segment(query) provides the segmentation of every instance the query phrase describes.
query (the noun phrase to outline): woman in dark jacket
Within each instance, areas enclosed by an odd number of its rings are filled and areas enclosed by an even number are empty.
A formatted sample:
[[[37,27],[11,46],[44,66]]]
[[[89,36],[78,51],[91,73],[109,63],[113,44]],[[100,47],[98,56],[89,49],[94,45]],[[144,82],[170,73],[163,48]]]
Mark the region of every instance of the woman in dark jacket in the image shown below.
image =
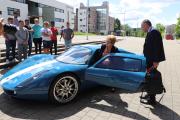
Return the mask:
[[[118,52],[118,48],[114,46],[114,45],[116,41],[116,37],[113,35],[108,35],[107,37],[106,44],[102,44],[101,49],[95,52],[98,52],[94,54],[96,55],[95,56],[93,62],[94,60],[93,64],[94,63],[96,62],[104,56],[111,53],[115,53]]]
[[[116,37],[113,35],[108,35],[107,37],[106,44],[104,44],[101,46],[100,53],[100,57],[102,57],[110,53],[114,53],[118,52],[118,48],[114,46],[114,45],[116,41]]]
[[[113,35],[108,35],[107,37],[106,44],[104,44],[101,46],[100,53],[99,58],[100,56],[99,60],[102,56],[103,57],[108,54],[113,53],[114,53],[118,52],[118,48],[114,46],[114,45],[116,41],[116,37]],[[114,92],[115,90],[115,88],[111,88],[111,92]],[[109,64],[110,60],[108,63],[104,63],[109,65],[111,64]]]

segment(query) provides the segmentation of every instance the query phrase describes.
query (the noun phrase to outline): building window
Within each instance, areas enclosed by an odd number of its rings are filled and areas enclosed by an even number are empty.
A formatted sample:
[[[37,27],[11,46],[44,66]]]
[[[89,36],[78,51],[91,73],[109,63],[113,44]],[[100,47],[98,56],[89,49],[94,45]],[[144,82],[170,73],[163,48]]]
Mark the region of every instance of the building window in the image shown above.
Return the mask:
[[[79,20],[82,21],[82,19]]]
[[[64,19],[59,18],[55,18],[55,22],[64,22]]]
[[[64,13],[64,10],[63,9],[55,8],[56,13],[57,12]]]
[[[0,11],[0,15],[2,15],[2,11]]]
[[[13,17],[14,13],[15,11],[18,15],[19,17],[20,15],[20,9],[13,8],[7,7],[8,15],[12,15]]]
[[[41,8],[46,7],[50,7],[50,6],[39,3],[39,7]]]
[[[13,1],[21,3],[26,3],[26,0],[10,0]]]

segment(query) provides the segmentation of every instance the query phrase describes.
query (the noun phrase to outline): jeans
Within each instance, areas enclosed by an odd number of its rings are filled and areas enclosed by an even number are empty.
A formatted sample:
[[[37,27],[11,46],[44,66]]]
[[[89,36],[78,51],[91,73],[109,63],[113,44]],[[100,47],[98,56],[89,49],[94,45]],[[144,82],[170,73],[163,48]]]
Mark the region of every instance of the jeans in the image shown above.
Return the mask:
[[[65,50],[69,49],[72,45],[72,40],[64,40],[65,42]]]
[[[57,41],[53,40],[52,41],[52,46],[50,50],[51,54],[53,54],[52,51],[54,45],[55,56],[56,54],[57,56]]]
[[[15,58],[16,52],[15,54],[16,46],[16,40],[7,40],[5,41],[6,47],[6,59],[10,61],[10,52],[12,52],[12,56],[14,60]]]
[[[28,52],[28,56],[30,56],[32,51],[32,41],[30,39],[28,42],[28,47],[29,51]]]
[[[27,51],[28,45],[20,44],[18,44],[18,59],[21,63],[22,58],[22,54],[23,54],[23,58],[26,59],[27,57]]]
[[[33,40],[35,47],[35,52],[37,55],[38,49],[39,46],[39,52],[41,55],[41,50],[42,42],[42,38],[33,38]]]

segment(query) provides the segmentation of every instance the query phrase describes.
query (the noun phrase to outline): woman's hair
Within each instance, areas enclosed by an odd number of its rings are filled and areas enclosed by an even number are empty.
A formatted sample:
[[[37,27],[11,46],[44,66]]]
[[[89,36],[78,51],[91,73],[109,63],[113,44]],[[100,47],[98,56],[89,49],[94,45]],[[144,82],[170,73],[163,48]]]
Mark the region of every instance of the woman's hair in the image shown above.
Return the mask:
[[[116,37],[113,35],[108,35],[107,38],[107,40],[111,41],[112,44],[115,44],[116,40]]]
[[[34,21],[39,21],[39,19],[37,18],[35,18]]]
[[[48,21],[44,21],[43,25],[45,25],[49,26],[49,22]]]

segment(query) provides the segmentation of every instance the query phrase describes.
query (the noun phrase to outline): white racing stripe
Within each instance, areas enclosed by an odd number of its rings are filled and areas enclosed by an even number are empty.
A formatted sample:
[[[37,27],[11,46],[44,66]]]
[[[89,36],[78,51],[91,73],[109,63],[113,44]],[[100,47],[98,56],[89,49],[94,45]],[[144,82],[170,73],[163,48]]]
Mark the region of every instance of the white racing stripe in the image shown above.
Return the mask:
[[[1,85],[10,80],[20,75],[24,74],[28,72],[30,72],[41,67],[46,66],[44,65],[49,65],[58,61],[54,60],[53,61],[49,61],[45,62],[32,66],[29,67],[22,70],[18,71],[15,73],[5,78],[0,81],[0,85]]]

